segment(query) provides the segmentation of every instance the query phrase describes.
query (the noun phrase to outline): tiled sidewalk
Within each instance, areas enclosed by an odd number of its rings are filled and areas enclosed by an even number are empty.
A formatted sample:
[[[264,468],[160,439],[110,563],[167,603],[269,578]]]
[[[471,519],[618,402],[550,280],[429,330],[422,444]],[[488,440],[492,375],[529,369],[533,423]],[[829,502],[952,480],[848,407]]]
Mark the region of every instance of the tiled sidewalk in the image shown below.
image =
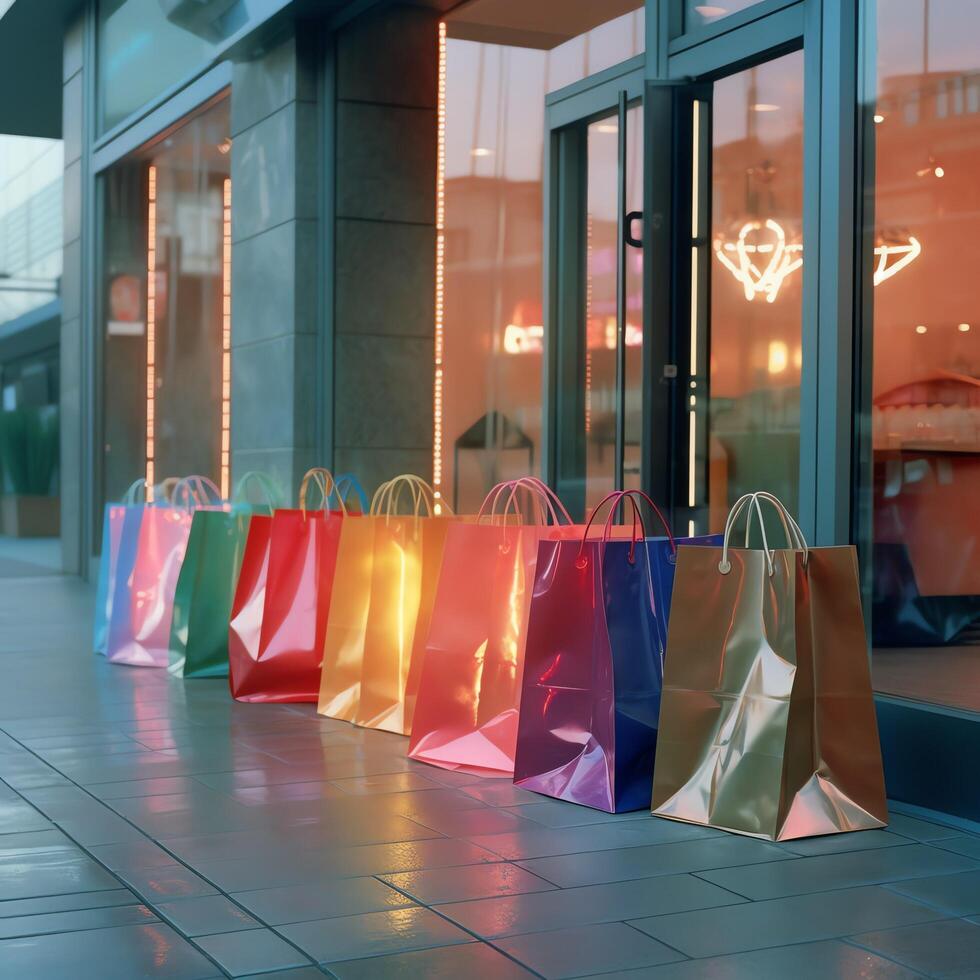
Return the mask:
[[[616,976],[668,980],[693,978],[980,977],[980,837],[896,814],[888,830],[773,845],[634,814],[612,817],[519,791],[504,781],[482,781],[406,762],[403,739],[317,718],[311,706],[246,706],[232,702],[223,681],[174,681],[163,671],[111,666],[89,653],[91,590],[69,579],[4,582],[0,609],[0,978],[198,978],[263,973],[268,977],[439,978]]]

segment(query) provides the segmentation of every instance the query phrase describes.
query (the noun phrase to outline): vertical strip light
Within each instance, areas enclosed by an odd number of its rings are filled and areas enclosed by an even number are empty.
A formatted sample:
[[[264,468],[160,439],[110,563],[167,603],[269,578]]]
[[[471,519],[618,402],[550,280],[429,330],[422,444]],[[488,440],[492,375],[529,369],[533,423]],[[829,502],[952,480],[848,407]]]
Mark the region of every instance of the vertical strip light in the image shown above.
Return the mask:
[[[146,500],[150,503],[153,499],[153,488],[155,481],[155,341],[156,231],[157,169],[151,165],[148,170],[147,243],[146,367],[146,403],[145,468]]]
[[[438,46],[437,138],[436,207],[435,223],[436,228],[434,351],[433,428],[433,485],[435,501],[434,511],[437,515],[442,512],[443,447],[443,366],[444,342],[445,219],[446,114],[446,43],[447,33],[445,21],[439,23]]]
[[[231,389],[231,180],[226,178],[223,183],[223,238],[222,261],[222,357],[221,380],[221,442],[220,465],[220,486],[222,499],[227,500],[230,496],[230,411]]]
[[[692,128],[692,167],[691,234],[692,240],[690,261],[691,265],[690,330],[690,378],[689,439],[689,507],[694,508],[697,502],[697,422],[696,395],[698,366],[698,324],[699,308],[698,295],[699,281],[700,215],[699,211],[700,191],[699,155],[700,151],[700,101],[694,100],[693,105]]]

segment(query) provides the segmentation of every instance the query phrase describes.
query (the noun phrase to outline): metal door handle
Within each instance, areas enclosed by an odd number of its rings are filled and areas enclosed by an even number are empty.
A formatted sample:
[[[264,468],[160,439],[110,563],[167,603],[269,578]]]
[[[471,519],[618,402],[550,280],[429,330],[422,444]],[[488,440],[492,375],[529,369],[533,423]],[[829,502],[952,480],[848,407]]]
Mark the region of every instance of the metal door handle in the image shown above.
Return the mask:
[[[631,211],[626,214],[625,219],[625,240],[628,245],[637,248],[642,248],[643,244],[642,237],[638,238],[632,234],[633,223],[637,220],[642,220],[643,216],[643,211]]]

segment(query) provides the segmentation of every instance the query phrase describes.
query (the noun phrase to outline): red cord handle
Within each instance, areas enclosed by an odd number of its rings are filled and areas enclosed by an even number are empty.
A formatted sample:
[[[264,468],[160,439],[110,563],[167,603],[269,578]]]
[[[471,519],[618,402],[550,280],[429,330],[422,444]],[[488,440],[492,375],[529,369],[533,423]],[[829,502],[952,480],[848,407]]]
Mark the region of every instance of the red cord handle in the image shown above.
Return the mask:
[[[637,539],[637,522],[646,538],[646,528],[636,499],[641,498],[646,501],[657,516],[665,529],[671,548],[672,554],[676,555],[676,544],[669,525],[660,509],[647,494],[640,490],[612,491],[593,508],[586,525],[579,551],[577,561],[581,561],[589,531],[600,510],[606,503],[613,502],[603,527],[602,543],[608,540],[610,530],[617,506],[627,498],[633,509],[633,515],[629,559],[630,563],[634,562]]]

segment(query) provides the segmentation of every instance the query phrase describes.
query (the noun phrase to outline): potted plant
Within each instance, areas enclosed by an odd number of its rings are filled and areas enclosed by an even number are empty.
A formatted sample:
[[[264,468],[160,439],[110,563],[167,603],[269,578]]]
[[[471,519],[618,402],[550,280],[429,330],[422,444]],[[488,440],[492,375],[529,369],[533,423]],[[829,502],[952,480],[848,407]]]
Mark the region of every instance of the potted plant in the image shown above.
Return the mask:
[[[6,490],[1,503],[4,533],[16,537],[57,536],[60,532],[60,499],[51,492],[59,455],[59,432],[57,407],[49,406],[42,408],[22,408],[0,413],[0,453]]]

